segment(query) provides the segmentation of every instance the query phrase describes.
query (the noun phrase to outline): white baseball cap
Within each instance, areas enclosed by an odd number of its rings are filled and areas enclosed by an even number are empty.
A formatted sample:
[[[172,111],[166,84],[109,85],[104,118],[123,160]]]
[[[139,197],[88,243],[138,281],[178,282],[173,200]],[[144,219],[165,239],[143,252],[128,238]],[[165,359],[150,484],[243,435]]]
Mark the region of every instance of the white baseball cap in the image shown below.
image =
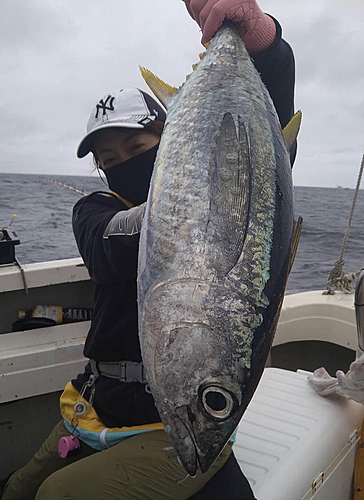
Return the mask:
[[[164,122],[166,118],[166,114],[162,107],[150,96],[143,91],[137,88],[124,88],[109,93],[98,101],[90,116],[87,126],[87,133],[80,143],[77,149],[77,157],[82,158],[88,154],[91,150],[93,134],[101,129],[115,127],[138,129],[146,128],[156,120]]]

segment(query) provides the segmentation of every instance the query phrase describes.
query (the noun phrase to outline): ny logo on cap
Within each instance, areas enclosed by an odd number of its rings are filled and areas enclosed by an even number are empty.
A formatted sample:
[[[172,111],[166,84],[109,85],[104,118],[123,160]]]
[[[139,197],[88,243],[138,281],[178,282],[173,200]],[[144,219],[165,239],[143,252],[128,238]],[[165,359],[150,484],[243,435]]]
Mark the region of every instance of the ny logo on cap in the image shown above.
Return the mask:
[[[113,103],[115,98],[109,95],[106,100],[105,103],[103,99],[102,98],[96,106],[96,112],[95,119],[99,118],[98,117],[99,110],[102,110],[102,116],[106,115],[106,111],[114,111]]]

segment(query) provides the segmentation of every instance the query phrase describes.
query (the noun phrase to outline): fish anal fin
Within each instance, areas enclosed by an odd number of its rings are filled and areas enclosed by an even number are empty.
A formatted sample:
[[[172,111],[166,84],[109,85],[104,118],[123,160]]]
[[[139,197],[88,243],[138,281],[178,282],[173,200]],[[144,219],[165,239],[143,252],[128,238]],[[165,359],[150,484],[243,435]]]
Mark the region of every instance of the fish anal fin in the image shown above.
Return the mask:
[[[288,124],[287,124],[282,131],[287,147],[287,148],[290,153],[296,140],[300,129],[302,118],[302,111],[297,111]]]
[[[164,106],[167,109],[172,98],[178,89],[166,83],[161,79],[154,74],[149,70],[145,68],[140,66],[140,71],[144,80],[154,94]]]

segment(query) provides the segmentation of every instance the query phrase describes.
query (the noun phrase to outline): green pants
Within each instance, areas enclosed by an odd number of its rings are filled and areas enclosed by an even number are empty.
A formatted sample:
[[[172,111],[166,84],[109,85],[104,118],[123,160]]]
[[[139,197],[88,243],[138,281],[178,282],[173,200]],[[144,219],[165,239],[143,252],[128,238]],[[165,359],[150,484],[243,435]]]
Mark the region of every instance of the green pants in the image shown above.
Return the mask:
[[[52,431],[50,435],[27,465],[14,473],[10,478],[3,493],[2,500],[133,500],[150,500],[165,499],[182,500],[187,499],[201,489],[225,463],[233,446],[229,443],[206,475],[199,472],[195,478],[190,477],[178,462],[176,453],[165,431],[154,431],[130,437],[117,445],[104,451],[97,451],[82,443],[80,452],[75,456],[62,459],[58,454],[57,448],[59,439],[70,434],[61,421]]]

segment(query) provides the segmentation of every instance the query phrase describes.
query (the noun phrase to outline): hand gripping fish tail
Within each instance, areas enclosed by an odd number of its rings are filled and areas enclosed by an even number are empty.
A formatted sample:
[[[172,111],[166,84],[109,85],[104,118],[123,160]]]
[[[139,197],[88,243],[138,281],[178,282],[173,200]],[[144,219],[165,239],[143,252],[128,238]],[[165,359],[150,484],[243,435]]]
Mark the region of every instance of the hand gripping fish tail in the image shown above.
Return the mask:
[[[170,88],[167,118],[155,165],[141,233],[139,252],[138,289],[140,343],[148,379],[160,416],[185,469],[193,477],[200,468],[204,473],[210,468],[236,428],[259,382],[274,336],[295,245],[292,184],[289,150],[298,133],[300,114],[285,131],[286,142],[272,101],[236,29],[225,21],[191,76],[178,90]]]

